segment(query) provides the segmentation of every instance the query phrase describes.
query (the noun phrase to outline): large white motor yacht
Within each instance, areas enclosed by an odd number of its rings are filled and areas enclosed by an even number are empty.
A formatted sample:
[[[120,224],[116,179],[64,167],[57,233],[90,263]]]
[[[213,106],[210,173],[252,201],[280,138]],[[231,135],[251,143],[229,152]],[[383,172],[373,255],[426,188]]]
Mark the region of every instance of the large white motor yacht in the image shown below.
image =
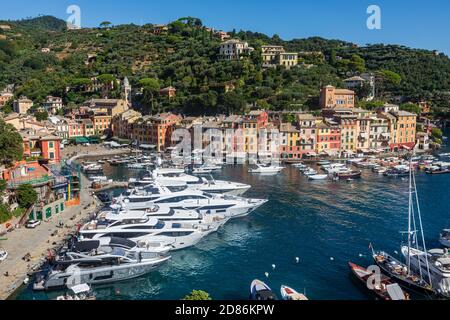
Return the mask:
[[[139,217],[129,215],[128,217],[118,220],[106,221],[101,221],[93,220],[82,227],[79,232],[82,239],[99,239],[103,237],[113,237],[129,239],[135,241],[141,241],[155,243],[161,243],[168,246],[171,246],[173,250],[177,250],[196,245],[202,238],[210,233],[216,231],[222,224],[220,220],[215,223],[205,224],[180,223],[164,222],[157,219],[146,216],[139,215]]]
[[[183,169],[154,169],[151,177],[144,177],[140,179],[130,179],[129,182],[131,186],[146,186],[152,183],[157,183],[158,185],[166,187],[170,189],[173,188],[183,186],[187,189],[194,189],[212,193],[219,193],[233,195],[243,195],[251,186],[247,184],[213,179],[214,178],[207,179],[204,177],[198,177],[186,174]]]
[[[234,196],[215,194],[209,194],[201,191],[193,190],[187,190],[169,195],[162,196],[155,200],[142,202],[135,202],[125,197],[121,197],[115,198],[110,206],[112,209],[131,210],[144,210],[151,208],[155,205],[181,209],[188,209],[195,210],[201,213],[212,214],[222,214],[229,218],[233,218],[245,216],[249,214],[268,201],[261,199],[250,199]]]
[[[161,246],[150,246],[125,239],[113,238],[103,238],[97,240],[81,241],[74,243],[68,250],[61,253],[55,259],[48,270],[37,275],[36,280],[33,285],[33,290],[50,290],[68,287],[82,283],[89,284],[102,284],[125,280],[138,277],[151,271],[170,258],[167,247]]]

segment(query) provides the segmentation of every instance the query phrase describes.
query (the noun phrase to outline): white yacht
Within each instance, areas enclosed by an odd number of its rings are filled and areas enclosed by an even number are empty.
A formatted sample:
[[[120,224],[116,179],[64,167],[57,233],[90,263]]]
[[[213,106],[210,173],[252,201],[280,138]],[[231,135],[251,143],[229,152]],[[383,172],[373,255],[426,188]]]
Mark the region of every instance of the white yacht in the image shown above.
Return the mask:
[[[242,217],[247,215],[258,208],[268,201],[261,199],[249,199],[235,196],[215,194],[210,194],[196,190],[187,190],[169,195],[162,196],[155,200],[143,202],[133,202],[129,199],[125,197],[119,197],[114,200],[110,207],[113,209],[130,210],[144,210],[151,208],[155,205],[181,209],[188,209],[195,210],[201,213],[212,214],[222,214],[230,218]]]
[[[330,174],[349,171],[345,164],[339,163],[333,163],[329,165],[322,166],[322,169],[329,174]]]
[[[147,273],[153,270],[164,262],[170,259],[167,248],[163,247],[152,247],[144,245],[125,239],[104,238],[97,240],[81,241],[73,244],[69,250],[61,253],[52,263],[51,267],[43,273],[38,274],[32,289],[36,290],[50,290],[64,288],[82,283],[89,284],[102,284],[125,280],[138,277]]]
[[[104,221],[93,220],[82,227],[79,232],[82,239],[91,239],[95,240],[104,237],[108,238],[112,237],[129,239],[133,241],[156,243],[161,243],[172,248],[172,250],[177,250],[196,245],[202,238],[212,232],[216,231],[221,225],[220,223],[204,225],[200,224],[164,222],[154,218],[140,215],[137,217],[131,215],[128,217],[120,220]]]
[[[328,179],[329,176],[327,175],[315,174],[317,175],[312,175],[308,176],[308,179],[311,180],[324,180]]]
[[[131,186],[147,186],[155,182],[159,185],[171,189],[176,189],[185,185],[185,189],[194,189],[212,193],[218,193],[232,195],[241,195],[250,189],[250,185],[241,183],[212,179],[214,178],[207,179],[204,177],[198,177],[186,174],[183,169],[155,169],[152,173],[152,177],[144,177],[140,179],[130,179],[129,182]]]
[[[450,297],[450,256],[447,249],[434,249],[430,250],[426,253],[420,249],[412,248],[408,248],[408,246],[403,246],[401,249],[403,255],[408,262],[408,255],[410,259],[411,268],[417,273],[423,274],[426,279],[430,276],[433,287],[443,296]]]
[[[153,207],[146,210],[127,211],[113,210],[102,211],[97,215],[96,219],[90,222],[92,224],[96,224],[97,227],[103,225],[106,227],[113,224],[117,221],[132,220],[139,221],[148,218],[154,218],[166,223],[177,223],[201,226],[205,226],[210,225],[214,227],[218,224],[224,224],[229,218],[219,214],[203,214],[194,210],[178,209],[174,209],[167,206],[161,207],[155,204]]]
[[[281,172],[284,168],[285,167],[271,165],[269,164],[256,164],[256,168],[250,168],[249,171],[251,173],[266,173],[275,174]]]

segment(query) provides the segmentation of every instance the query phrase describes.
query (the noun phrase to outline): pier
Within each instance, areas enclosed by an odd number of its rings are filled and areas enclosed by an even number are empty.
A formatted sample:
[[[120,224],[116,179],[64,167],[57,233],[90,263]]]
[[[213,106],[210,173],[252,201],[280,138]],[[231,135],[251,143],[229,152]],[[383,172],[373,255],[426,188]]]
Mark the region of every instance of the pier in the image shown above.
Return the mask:
[[[57,216],[54,216],[47,221],[44,221],[34,229],[19,228],[14,230],[0,239],[0,247],[4,248],[9,254],[7,259],[0,264],[0,300],[5,300],[17,290],[23,283],[30,273],[37,271],[45,261],[48,251],[60,245],[66,237],[76,231],[77,224],[81,223],[89,217],[89,213],[96,210],[100,205],[99,201],[93,196],[92,190],[87,188],[89,184],[87,178],[81,175],[83,189],[81,193],[81,202],[79,206],[69,207]],[[58,226],[61,221],[64,227]]]
[[[108,183],[102,186],[101,188],[95,189],[93,191],[95,194],[110,190],[120,188],[128,188],[128,182],[113,181],[112,183]]]

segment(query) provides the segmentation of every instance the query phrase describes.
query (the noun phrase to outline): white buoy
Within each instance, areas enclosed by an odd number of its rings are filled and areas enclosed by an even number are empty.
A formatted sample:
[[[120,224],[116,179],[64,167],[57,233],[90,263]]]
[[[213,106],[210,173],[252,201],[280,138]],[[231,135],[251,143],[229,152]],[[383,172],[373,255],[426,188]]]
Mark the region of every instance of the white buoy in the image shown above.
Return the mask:
[[[297,264],[298,262],[299,264],[300,259],[301,258],[297,257],[295,259]]]
[[[272,269],[275,270],[276,266],[275,264],[272,264]]]
[[[398,255],[398,251],[394,251],[395,254]]]
[[[265,272],[266,279],[267,278],[269,277],[269,273],[267,272]]]
[[[330,257],[330,260],[333,261],[334,261],[334,257]]]
[[[363,257],[363,253],[362,255],[360,252],[359,257]]]

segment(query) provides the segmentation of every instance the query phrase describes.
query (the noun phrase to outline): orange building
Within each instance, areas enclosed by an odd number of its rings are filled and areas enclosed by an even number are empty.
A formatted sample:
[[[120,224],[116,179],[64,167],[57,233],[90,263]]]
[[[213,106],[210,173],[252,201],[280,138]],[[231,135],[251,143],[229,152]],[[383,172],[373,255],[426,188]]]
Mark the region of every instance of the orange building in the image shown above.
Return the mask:
[[[111,121],[112,117],[106,113],[95,113],[92,117],[93,127],[96,134],[101,134],[105,133],[105,131],[109,130],[111,125]]]
[[[165,113],[157,115],[144,117],[136,121],[133,125],[133,133],[131,138],[135,140],[140,144],[145,144],[154,145],[159,153],[160,152],[171,146],[171,142],[172,134],[176,127],[182,120],[180,116],[170,113]]]
[[[355,92],[351,90],[345,89],[338,89],[330,85],[322,88],[320,95],[320,106],[323,110],[323,108],[355,108]]]
[[[23,152],[25,157],[34,157],[42,159],[47,161],[50,163],[56,163],[60,162],[61,158],[61,154],[60,145],[61,138],[57,136],[44,132],[20,131],[23,141]]]

